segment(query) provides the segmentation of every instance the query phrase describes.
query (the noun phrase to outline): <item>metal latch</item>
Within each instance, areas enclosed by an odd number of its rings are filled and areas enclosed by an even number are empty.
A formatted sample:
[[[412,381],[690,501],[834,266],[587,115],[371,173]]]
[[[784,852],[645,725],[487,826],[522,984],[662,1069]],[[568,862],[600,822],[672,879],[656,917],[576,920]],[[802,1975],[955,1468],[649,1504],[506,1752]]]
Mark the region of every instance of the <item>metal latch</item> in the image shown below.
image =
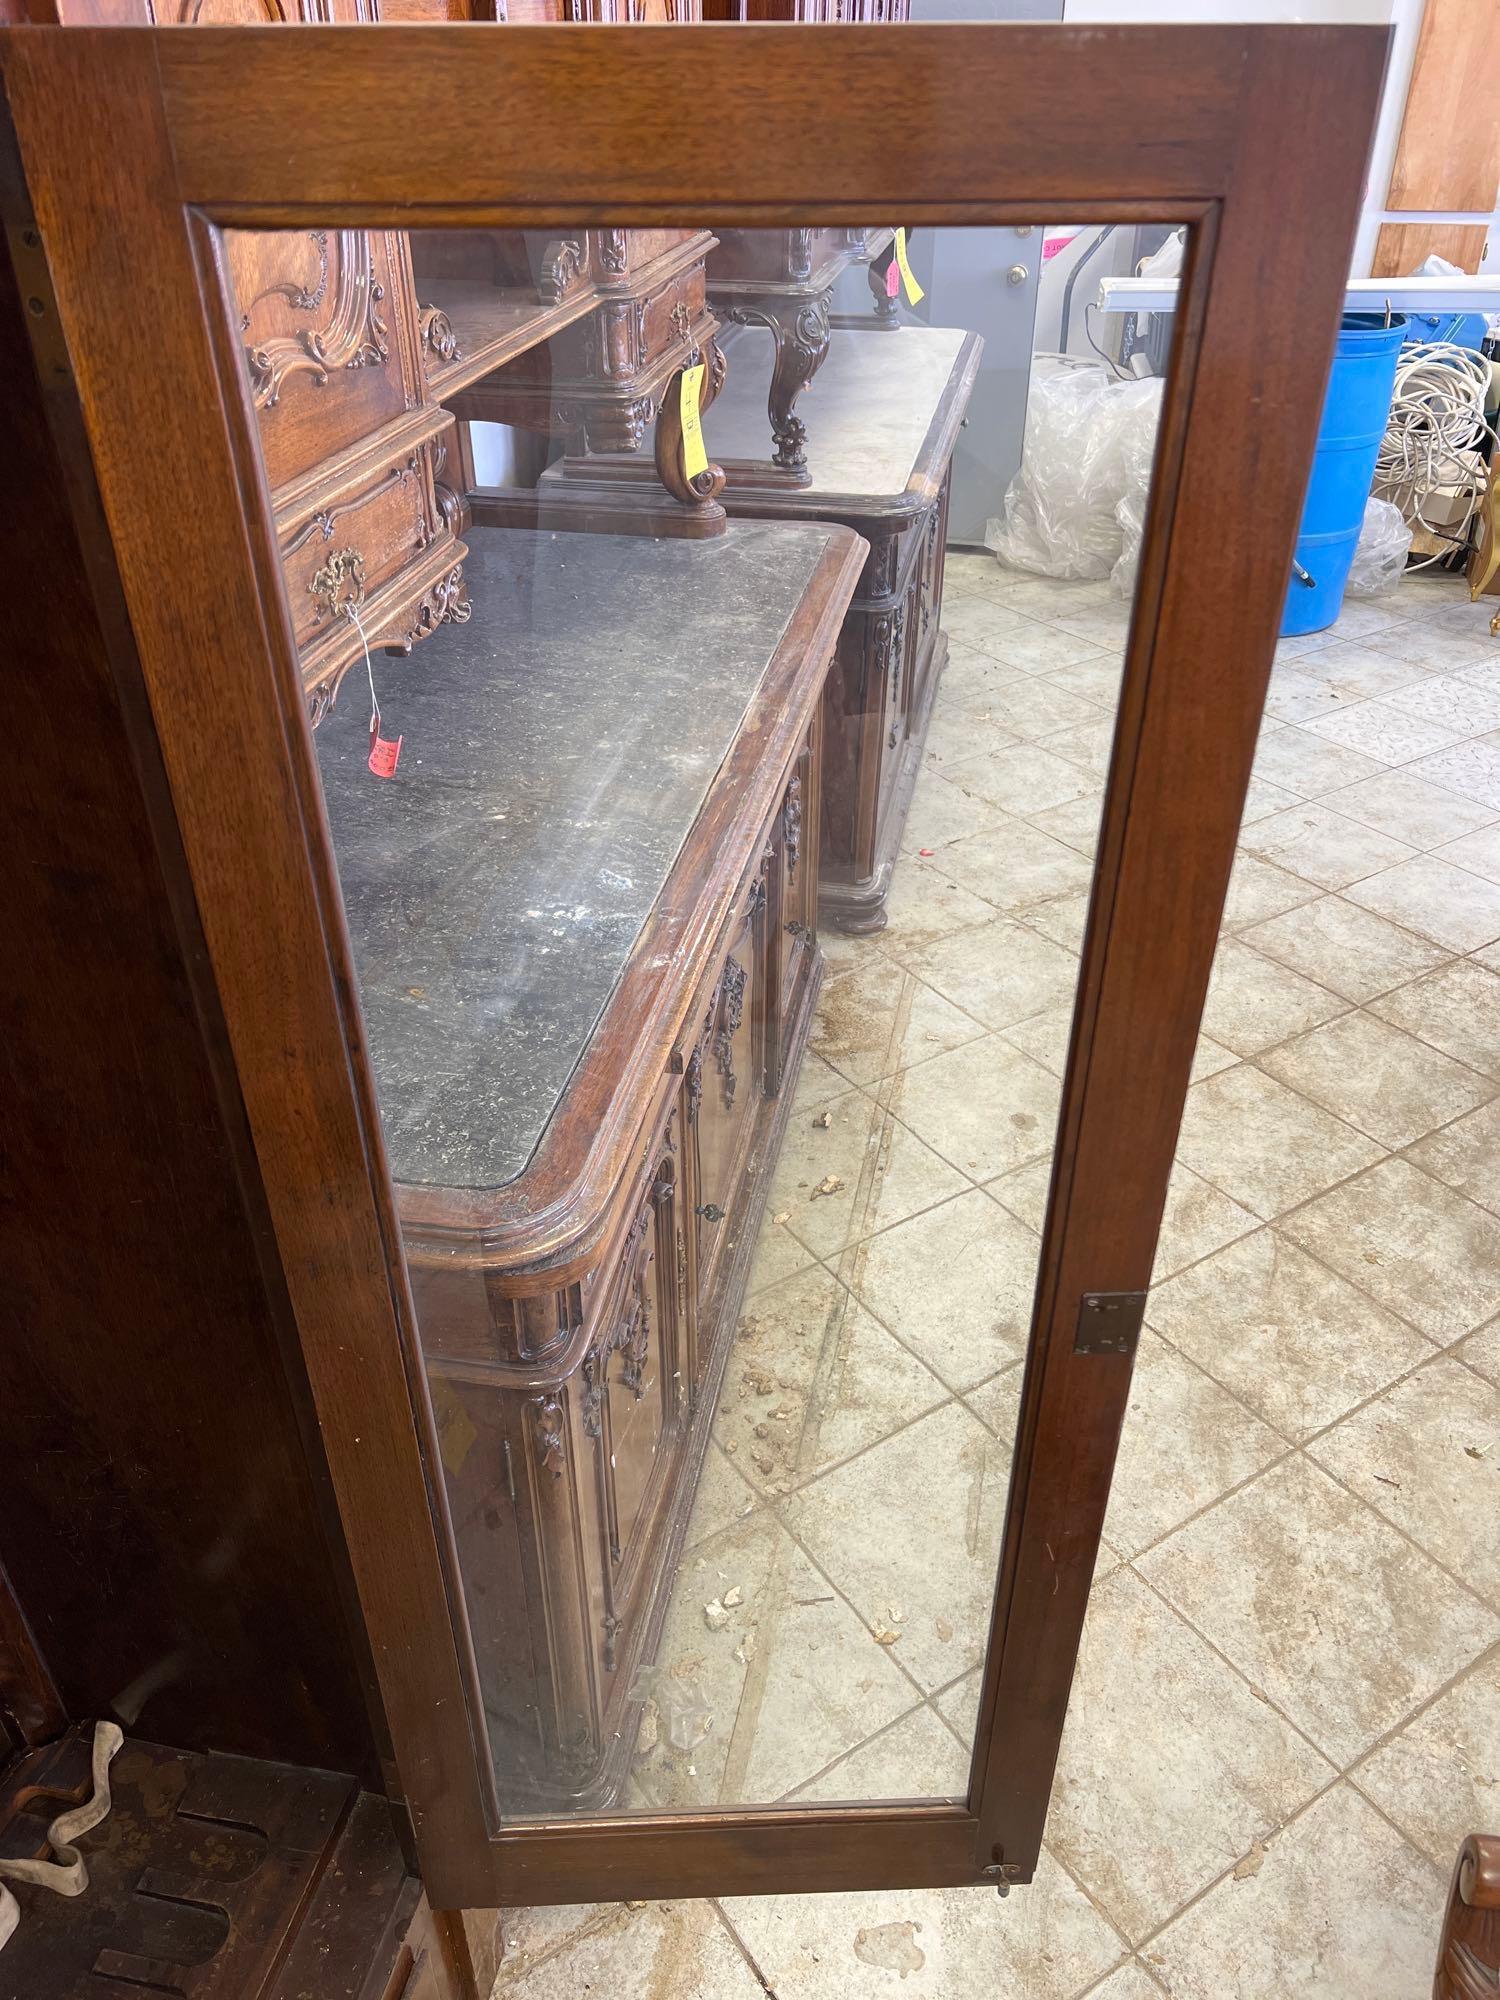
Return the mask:
[[[723,1220],[726,1212],[717,1204],[711,1202],[707,1204],[695,1206],[694,1211],[695,1215],[715,1224]]]
[[[1144,1317],[1146,1295],[1144,1291],[1085,1293],[1080,1302],[1074,1346],[1074,1353],[1134,1355]]]

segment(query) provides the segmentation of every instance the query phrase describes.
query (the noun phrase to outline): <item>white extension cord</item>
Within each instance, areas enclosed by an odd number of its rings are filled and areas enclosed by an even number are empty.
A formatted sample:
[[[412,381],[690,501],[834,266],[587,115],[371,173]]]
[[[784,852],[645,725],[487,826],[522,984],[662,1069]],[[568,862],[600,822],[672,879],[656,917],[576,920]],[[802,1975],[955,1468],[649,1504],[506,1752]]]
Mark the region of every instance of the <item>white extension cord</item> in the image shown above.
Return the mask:
[[[1455,344],[1437,341],[1403,347],[1397,369],[1391,411],[1377,461],[1373,493],[1396,504],[1407,523],[1449,546],[1410,568],[1423,568],[1466,543],[1486,482],[1480,451],[1496,434],[1483,414],[1491,386],[1491,364],[1483,354]]]
[[[95,1726],[91,1760],[92,1796],[82,1805],[66,1811],[50,1822],[47,1839],[53,1858],[45,1860],[0,1859],[0,1876],[35,1884],[68,1898],[82,1894],[89,1883],[86,1861],[73,1842],[107,1818],[112,1806],[109,1766],[125,1739],[117,1724],[100,1720]],[[15,1898],[0,1879],[0,1950],[18,1927],[20,1910]]]

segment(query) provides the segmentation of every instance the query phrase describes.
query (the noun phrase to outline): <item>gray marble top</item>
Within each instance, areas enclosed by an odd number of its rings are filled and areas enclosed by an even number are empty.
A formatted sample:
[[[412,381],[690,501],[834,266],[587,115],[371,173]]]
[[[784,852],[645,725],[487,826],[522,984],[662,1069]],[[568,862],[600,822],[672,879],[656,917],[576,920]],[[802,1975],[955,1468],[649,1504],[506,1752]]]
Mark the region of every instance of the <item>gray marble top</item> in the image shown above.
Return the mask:
[[[359,664],[315,737],[391,1168],[399,1183],[487,1189],[505,1185],[524,1172],[830,537],[819,525],[742,521],[711,542],[472,529],[466,574],[475,609],[468,625],[444,628],[406,659],[374,655],[385,736],[404,736],[397,776],[384,782],[367,770],[369,693]]]
[[[796,411],[807,426],[807,456],[812,485],[798,489],[800,495],[899,496],[907,487],[966,333],[961,329],[915,327],[870,331],[834,326],[825,363],[797,400]],[[735,459],[767,460],[771,448],[766,403],[774,352],[770,336],[752,326],[737,335],[727,353],[729,365],[724,390],[703,417],[703,428],[710,457],[719,461]]]

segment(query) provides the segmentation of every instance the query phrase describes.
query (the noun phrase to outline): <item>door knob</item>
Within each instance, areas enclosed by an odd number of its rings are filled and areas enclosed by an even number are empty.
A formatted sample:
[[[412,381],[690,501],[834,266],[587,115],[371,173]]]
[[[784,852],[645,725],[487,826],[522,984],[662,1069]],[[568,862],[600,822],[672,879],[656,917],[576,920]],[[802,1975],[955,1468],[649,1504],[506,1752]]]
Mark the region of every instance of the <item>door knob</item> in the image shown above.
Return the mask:
[[[1028,268],[1023,264],[1017,263],[1010,266],[1006,273],[1006,283],[1012,287],[1022,285],[1027,281],[1029,274]]]

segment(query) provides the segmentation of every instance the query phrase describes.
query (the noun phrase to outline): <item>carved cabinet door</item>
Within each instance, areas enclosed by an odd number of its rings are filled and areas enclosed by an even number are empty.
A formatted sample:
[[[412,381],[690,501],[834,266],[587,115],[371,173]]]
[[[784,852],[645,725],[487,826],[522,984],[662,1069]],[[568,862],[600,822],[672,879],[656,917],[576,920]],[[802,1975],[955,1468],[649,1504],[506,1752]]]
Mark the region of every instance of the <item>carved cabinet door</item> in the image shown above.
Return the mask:
[[[710,995],[701,1035],[688,1059],[685,1090],[693,1149],[693,1211],[697,1305],[705,1311],[725,1264],[738,1245],[747,1218],[737,1212],[732,1193],[741,1184],[743,1157],[753,1127],[756,1100],[765,1093],[765,951],[766,889],[758,868],[741,894],[718,975]]]

